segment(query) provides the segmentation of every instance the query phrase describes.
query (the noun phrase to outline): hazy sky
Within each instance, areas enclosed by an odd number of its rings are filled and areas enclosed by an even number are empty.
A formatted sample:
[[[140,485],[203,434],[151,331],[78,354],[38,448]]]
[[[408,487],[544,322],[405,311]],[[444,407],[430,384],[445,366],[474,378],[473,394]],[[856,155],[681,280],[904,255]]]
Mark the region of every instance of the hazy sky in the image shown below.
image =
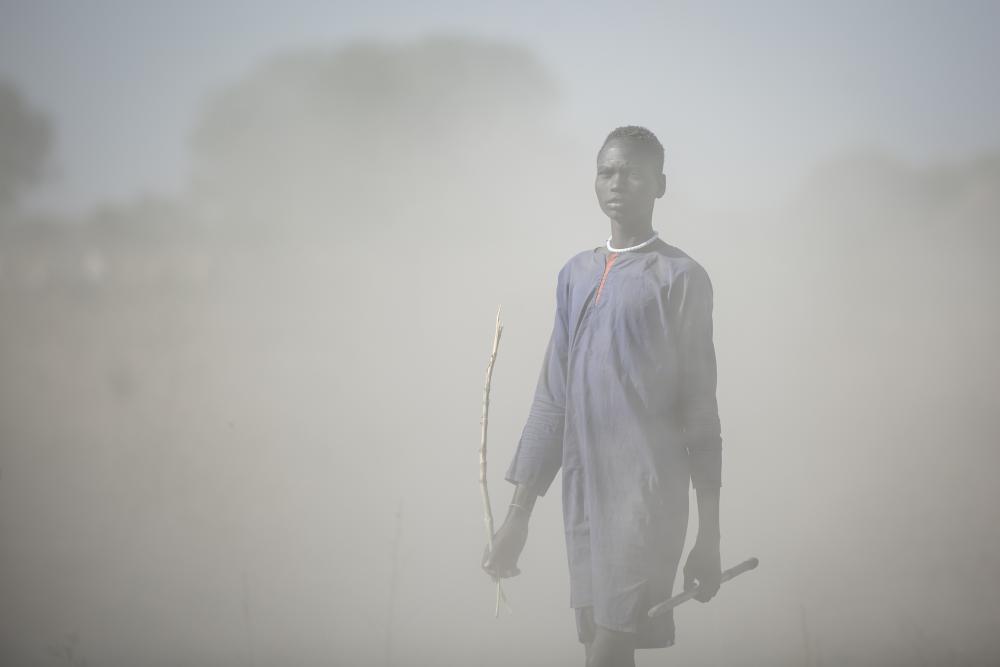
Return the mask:
[[[559,81],[566,134],[582,145],[595,145],[610,127],[628,123],[647,124],[659,133],[668,150],[668,171],[675,189],[708,205],[773,203],[794,187],[803,170],[834,153],[856,147],[881,149],[914,161],[958,158],[1000,146],[1000,93],[990,64],[1000,60],[997,32],[1000,2],[675,3],[637,2],[631,4],[552,2],[292,2],[273,3],[220,0],[213,2],[33,1],[0,1],[0,76],[14,81],[29,101],[53,118],[58,138],[50,179],[30,200],[34,208],[77,213],[100,201],[147,193],[182,193],[189,177],[189,138],[207,94],[246,75],[259,63],[273,54],[305,48],[332,48],[361,38],[402,39],[438,32],[512,40],[533,50]]]

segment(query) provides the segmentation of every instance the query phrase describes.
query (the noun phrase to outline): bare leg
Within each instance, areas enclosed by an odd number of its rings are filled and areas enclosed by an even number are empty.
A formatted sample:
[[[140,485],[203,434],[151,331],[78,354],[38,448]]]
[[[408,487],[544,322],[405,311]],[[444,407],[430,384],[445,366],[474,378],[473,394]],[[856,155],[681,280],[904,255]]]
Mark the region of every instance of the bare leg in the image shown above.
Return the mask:
[[[586,667],[635,667],[634,643],[631,634],[608,629],[597,625],[595,636],[592,642],[585,644],[586,658]]]

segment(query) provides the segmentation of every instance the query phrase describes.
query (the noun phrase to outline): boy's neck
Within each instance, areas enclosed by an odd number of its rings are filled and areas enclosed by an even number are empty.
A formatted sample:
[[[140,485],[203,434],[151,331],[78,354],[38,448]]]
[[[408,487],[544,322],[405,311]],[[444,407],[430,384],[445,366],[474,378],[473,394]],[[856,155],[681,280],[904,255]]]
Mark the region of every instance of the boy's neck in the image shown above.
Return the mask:
[[[615,220],[611,220],[611,246],[617,248],[627,248],[647,240],[652,236],[653,232],[651,218],[638,222],[623,224]]]

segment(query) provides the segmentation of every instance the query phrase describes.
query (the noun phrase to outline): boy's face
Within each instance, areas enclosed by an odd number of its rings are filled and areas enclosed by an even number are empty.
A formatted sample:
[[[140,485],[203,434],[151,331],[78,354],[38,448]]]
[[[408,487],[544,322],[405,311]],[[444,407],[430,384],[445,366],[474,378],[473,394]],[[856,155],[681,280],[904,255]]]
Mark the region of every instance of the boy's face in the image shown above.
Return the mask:
[[[631,223],[640,223],[649,219],[656,199],[663,196],[665,189],[665,177],[657,167],[655,159],[650,150],[635,142],[627,140],[613,140],[606,145],[598,156],[595,190],[602,211],[610,218],[628,227]]]

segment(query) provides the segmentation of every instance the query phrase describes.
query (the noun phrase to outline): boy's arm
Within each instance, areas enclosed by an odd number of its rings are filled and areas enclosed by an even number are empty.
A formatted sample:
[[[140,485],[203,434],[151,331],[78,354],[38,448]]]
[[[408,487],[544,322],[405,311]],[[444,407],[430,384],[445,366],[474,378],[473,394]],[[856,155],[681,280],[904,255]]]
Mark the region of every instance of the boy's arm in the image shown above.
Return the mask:
[[[700,587],[695,599],[702,602],[707,602],[716,594],[721,584],[721,565],[719,519],[720,487],[703,487],[696,489],[699,520],[698,533],[695,544],[690,553],[683,569],[684,579],[684,590],[689,590],[694,587],[696,582]]]
[[[529,518],[535,502],[538,496],[532,488],[524,484],[517,484],[505,520],[494,536],[494,549],[491,554],[487,545],[483,557],[483,569],[492,576],[512,577],[518,575],[517,561],[526,542]]]
[[[683,274],[679,297],[681,301],[679,330],[682,371],[680,382],[680,413],[689,460],[692,483],[695,489],[721,487],[721,456],[722,440],[716,393],[717,383],[717,369],[713,335],[713,290],[708,275],[702,267],[696,265]]]
[[[705,603],[715,595],[721,582],[720,535],[721,433],[716,394],[717,375],[712,322],[713,293],[711,283],[705,270],[698,266],[685,275],[680,329],[684,370],[682,378],[682,400],[681,411],[693,485],[696,490],[699,522],[697,538],[684,567],[684,589],[688,590],[698,583],[701,592],[695,598]]]
[[[561,466],[565,411],[565,397],[568,344],[567,316],[568,264],[559,272],[556,294],[556,310],[553,327],[538,380],[530,411],[514,456],[505,474],[505,479],[516,486],[506,519],[494,536],[492,555],[487,545],[483,558],[483,568],[492,575],[506,577],[518,574],[517,561],[527,539],[528,519],[538,496],[545,494]]]
[[[513,484],[532,489],[535,495],[544,495],[561,467],[565,414],[568,347],[568,316],[569,264],[559,271],[556,294],[556,309],[552,331],[548,342],[530,410],[514,455],[505,474],[505,479]]]
[[[702,487],[696,490],[699,521],[698,532],[696,542],[718,543],[720,539],[720,495],[721,487]]]

